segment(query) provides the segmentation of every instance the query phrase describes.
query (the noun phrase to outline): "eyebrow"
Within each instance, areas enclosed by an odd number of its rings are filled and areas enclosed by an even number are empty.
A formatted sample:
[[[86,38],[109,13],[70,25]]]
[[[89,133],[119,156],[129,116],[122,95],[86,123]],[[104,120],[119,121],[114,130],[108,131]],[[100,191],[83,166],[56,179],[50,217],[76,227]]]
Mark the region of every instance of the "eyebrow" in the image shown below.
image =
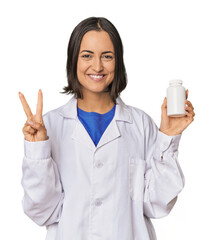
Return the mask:
[[[85,52],[88,52],[93,54],[95,53],[89,50],[84,50],[79,53]],[[112,51],[104,51],[106,52],[102,52],[102,54],[110,53],[114,54],[113,53]]]

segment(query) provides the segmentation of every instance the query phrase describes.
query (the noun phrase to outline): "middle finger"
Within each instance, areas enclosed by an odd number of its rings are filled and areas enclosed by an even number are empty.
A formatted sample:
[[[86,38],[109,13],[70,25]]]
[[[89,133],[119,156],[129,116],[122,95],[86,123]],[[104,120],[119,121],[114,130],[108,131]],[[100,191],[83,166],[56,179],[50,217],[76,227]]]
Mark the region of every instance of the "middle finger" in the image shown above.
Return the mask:
[[[43,103],[43,98],[41,88],[38,92],[38,100],[37,104],[36,115],[39,121],[43,120],[42,119],[42,115]]]

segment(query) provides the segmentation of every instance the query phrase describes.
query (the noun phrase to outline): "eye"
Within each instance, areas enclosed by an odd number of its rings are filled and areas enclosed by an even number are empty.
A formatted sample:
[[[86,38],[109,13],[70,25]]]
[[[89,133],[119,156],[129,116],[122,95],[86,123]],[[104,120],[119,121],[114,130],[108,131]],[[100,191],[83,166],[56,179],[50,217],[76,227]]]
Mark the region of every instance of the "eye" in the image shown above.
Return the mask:
[[[104,57],[104,58],[108,59],[112,59],[114,58],[110,55],[106,55],[102,57]]]
[[[92,56],[88,54],[84,54],[86,55],[82,55],[82,58],[90,58]]]

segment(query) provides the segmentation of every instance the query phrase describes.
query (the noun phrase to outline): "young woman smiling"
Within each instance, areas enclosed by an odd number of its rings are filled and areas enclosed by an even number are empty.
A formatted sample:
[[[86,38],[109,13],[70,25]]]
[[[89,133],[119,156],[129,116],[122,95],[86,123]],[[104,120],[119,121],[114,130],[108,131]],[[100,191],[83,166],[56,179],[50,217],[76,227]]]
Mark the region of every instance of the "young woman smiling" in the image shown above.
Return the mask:
[[[108,87],[112,82],[114,78],[115,66],[115,57],[113,44],[108,33],[105,31],[99,31],[93,30],[86,33],[83,38],[81,42],[78,59],[77,66],[77,73],[78,79],[81,85],[81,89],[84,97],[84,99],[78,98],[78,107],[86,111],[91,112],[97,112],[103,114],[109,111],[114,105],[114,103],[110,96],[108,91]]]
[[[142,110],[125,104],[120,97],[120,93],[126,88],[127,80],[123,57],[123,48],[119,34],[113,24],[105,18],[90,17],[84,20],[78,24],[72,32],[68,46],[67,69],[68,86],[64,87],[64,93],[74,95],[67,103],[42,115],[43,103],[43,92],[39,89],[36,115],[32,114],[31,110],[23,94],[18,93],[28,120],[23,127],[24,139],[24,152],[22,185],[24,189],[23,205],[24,211],[38,225],[47,227],[47,240],[71,240],[152,240],[157,239],[150,218],[160,218],[169,214],[175,203],[178,195],[184,187],[184,177],[178,162],[178,147],[182,132],[190,125],[194,118],[194,109],[190,101],[185,100],[186,117],[173,118],[167,117],[167,98],[163,100],[160,129],[156,125],[151,117]]]

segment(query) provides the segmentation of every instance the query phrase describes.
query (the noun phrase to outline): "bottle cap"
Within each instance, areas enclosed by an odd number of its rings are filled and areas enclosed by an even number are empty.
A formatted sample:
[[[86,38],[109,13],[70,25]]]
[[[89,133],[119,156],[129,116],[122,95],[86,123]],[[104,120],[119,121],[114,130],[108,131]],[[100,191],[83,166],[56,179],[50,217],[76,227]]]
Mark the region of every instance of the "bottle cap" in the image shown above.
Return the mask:
[[[184,81],[177,79],[173,79],[175,80],[170,80],[169,83],[170,85],[177,84],[181,84],[182,86],[183,82]]]

